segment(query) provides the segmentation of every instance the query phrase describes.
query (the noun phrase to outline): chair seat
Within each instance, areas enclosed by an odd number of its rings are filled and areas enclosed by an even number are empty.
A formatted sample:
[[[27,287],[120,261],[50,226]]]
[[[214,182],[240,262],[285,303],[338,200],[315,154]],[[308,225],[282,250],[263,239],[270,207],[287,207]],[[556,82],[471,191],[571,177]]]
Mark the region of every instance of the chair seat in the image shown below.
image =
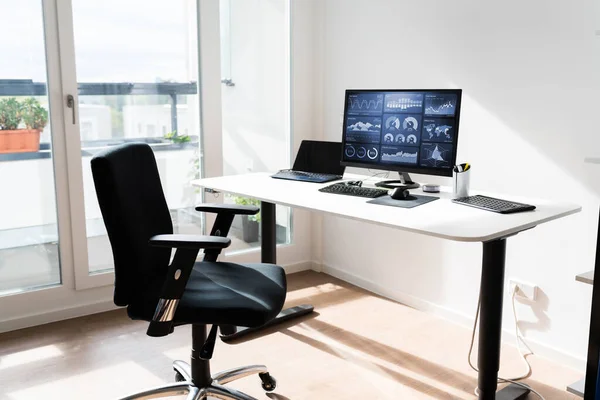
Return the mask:
[[[175,325],[190,324],[205,324],[234,325],[246,327],[255,327],[263,325],[275,317],[281,310],[284,304],[286,295],[286,283],[285,272],[281,267],[270,264],[239,264],[224,262],[196,262],[176,311],[174,321]],[[129,314],[132,318],[149,320],[152,316],[158,299],[137,305],[129,305]]]

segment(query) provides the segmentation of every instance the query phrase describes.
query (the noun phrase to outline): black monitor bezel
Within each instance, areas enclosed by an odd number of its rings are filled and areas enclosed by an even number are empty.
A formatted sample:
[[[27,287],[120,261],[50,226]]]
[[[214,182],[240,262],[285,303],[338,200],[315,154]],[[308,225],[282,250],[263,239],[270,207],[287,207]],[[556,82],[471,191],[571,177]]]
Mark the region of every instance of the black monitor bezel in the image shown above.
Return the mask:
[[[453,173],[453,167],[456,161],[458,147],[460,120],[460,114],[462,103],[462,89],[345,89],[342,139],[342,147],[341,160],[340,164],[345,167],[352,167],[390,171],[414,173],[429,175],[451,177]],[[400,92],[419,92],[442,93],[452,93],[457,94],[458,98],[456,117],[455,144],[453,148],[452,160],[450,168],[440,168],[418,167],[391,165],[379,162],[373,163],[346,161],[344,159],[344,153],[346,145],[347,113],[349,94],[372,93],[380,93],[382,92],[389,93]]]

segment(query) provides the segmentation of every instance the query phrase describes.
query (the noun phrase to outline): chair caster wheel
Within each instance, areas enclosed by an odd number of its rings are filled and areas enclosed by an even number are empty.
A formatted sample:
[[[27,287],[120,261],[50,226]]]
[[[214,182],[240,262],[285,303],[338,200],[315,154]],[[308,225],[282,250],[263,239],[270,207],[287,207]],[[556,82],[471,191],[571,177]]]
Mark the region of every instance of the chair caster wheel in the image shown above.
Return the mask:
[[[178,372],[176,372],[175,375],[175,381],[178,382],[183,382],[187,380]]]
[[[260,373],[259,376],[262,382],[262,387],[265,391],[270,392],[276,389],[276,381],[268,372],[266,373]]]

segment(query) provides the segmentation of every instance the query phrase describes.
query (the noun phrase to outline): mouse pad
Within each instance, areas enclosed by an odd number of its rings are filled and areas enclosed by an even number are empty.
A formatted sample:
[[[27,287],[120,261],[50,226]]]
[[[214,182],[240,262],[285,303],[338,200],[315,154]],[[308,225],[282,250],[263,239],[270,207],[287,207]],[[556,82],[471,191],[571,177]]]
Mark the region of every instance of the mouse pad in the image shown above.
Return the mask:
[[[390,206],[404,208],[413,208],[433,201],[438,200],[438,197],[427,196],[419,195],[411,195],[405,200],[397,200],[393,199],[389,196],[384,196],[368,201],[367,203],[373,204]]]

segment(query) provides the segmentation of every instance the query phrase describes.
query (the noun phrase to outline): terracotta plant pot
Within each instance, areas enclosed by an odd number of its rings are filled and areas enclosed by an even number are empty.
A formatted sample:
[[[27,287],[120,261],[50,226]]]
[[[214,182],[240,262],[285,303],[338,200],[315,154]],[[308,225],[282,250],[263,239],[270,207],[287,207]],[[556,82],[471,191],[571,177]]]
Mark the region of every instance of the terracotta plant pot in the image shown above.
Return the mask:
[[[39,151],[40,141],[40,131],[32,129],[20,129],[18,130],[0,130],[0,154],[5,153],[35,152]]]

